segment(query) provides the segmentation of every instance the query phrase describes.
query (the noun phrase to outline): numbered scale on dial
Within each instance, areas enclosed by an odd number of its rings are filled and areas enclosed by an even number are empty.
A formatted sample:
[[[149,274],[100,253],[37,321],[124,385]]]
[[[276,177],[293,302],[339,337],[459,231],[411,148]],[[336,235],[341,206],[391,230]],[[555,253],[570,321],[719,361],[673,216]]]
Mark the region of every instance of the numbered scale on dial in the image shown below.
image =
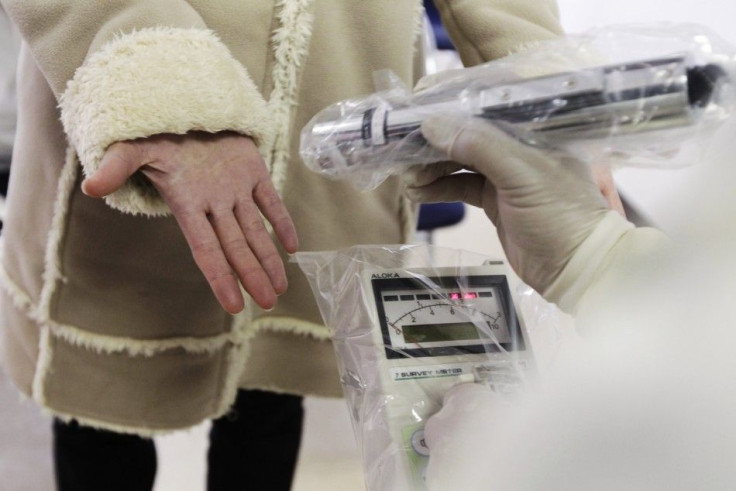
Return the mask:
[[[519,327],[505,275],[480,275],[460,278],[454,277],[420,277],[374,278],[372,281],[387,357],[392,358],[439,356],[500,351],[513,351],[524,349],[523,337],[519,335]]]

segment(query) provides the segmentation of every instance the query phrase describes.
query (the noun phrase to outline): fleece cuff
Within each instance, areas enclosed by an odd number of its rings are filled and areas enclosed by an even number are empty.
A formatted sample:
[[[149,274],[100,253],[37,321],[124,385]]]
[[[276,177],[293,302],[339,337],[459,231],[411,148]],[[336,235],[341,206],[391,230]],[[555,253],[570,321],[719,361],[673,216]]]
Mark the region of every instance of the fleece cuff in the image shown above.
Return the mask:
[[[270,139],[273,126],[263,97],[243,66],[233,58],[227,47],[209,30],[158,27],[145,29],[122,35],[107,44],[86,60],[69,83],[60,101],[62,121],[70,142],[76,150],[86,176],[96,172],[107,147],[114,143],[163,133],[184,134],[190,131],[218,132],[228,130],[251,136],[259,145]],[[122,212],[157,216],[170,213],[167,205],[148,181],[134,175],[123,187],[105,198],[108,205]]]

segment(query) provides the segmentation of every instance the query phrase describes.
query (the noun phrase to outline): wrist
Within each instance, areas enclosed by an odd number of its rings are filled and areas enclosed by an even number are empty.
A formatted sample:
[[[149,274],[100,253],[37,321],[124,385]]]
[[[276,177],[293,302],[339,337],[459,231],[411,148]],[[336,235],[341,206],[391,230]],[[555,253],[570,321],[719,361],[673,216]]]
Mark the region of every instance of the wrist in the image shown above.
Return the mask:
[[[104,46],[81,65],[60,99],[62,121],[70,142],[76,151],[86,175],[91,175],[96,171],[107,148],[115,142],[137,140],[155,135],[172,134],[183,135],[195,130],[216,134],[225,130],[251,136],[259,145],[271,139],[272,125],[265,101],[243,66],[234,59],[226,47],[212,32],[201,29],[150,28],[123,35]],[[107,205],[124,212],[149,215],[166,215],[170,211],[162,198],[150,188],[142,188],[133,180],[105,198]],[[120,84],[127,90],[120,91]]]
[[[598,223],[590,234],[575,251],[573,255],[560,273],[542,293],[547,300],[556,304],[565,312],[574,314],[582,297],[600,274],[605,264],[606,259],[619,241],[626,233],[634,229],[634,226],[615,211],[608,211]]]

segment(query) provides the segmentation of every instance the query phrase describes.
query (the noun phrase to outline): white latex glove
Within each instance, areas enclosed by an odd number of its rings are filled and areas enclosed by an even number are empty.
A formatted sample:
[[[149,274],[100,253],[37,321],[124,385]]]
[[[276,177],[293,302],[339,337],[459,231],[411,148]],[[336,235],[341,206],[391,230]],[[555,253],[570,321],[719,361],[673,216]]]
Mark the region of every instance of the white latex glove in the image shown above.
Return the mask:
[[[542,293],[559,275],[578,247],[592,232],[608,211],[606,202],[592,179],[589,166],[566,155],[552,155],[522,144],[484,120],[447,116],[428,119],[422,126],[422,132],[430,144],[445,152],[454,163],[434,164],[412,170],[404,180],[409,184],[406,191],[411,200],[425,202],[440,202],[463,201],[483,208],[496,227],[502,245],[511,265],[524,281]],[[472,169],[475,173],[449,174],[463,168]]]
[[[418,81],[413,90],[418,95],[425,91],[440,91],[454,84],[464,84],[472,72],[483,72],[483,80],[490,85],[501,85],[521,79],[527,79],[572,71],[591,66],[606,64],[606,59],[584,49],[577,49],[573,46],[567,46],[563,44],[560,48],[566,47],[567,51],[553,52],[548,49],[537,52],[533,50],[504,58],[486,64],[468,68],[451,69],[425,76]],[[594,181],[610,208],[626,218],[624,207],[615,185],[611,167],[603,164],[593,163],[591,167]]]
[[[429,489],[435,491],[463,490],[470,491],[488,489],[488,477],[496,471],[489,462],[485,462],[481,456],[486,455],[493,444],[493,435],[506,424],[506,412],[514,408],[511,402],[484,385],[468,383],[458,385],[447,392],[442,409],[428,420],[425,427],[425,438],[430,451],[430,459],[426,476],[426,482]]]

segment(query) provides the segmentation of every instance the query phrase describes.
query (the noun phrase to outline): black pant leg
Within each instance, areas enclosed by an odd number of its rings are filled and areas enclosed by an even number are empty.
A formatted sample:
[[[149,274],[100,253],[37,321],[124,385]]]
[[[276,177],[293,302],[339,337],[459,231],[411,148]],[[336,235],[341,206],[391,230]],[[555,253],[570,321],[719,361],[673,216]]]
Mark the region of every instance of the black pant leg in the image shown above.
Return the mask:
[[[153,487],[157,464],[156,454],[153,440],[144,438],[81,426],[75,422],[65,423],[55,418],[53,425],[53,446],[57,491],[150,491]]]
[[[210,433],[210,446],[208,454],[208,491],[286,491],[290,489],[295,468],[301,439],[303,416],[302,397],[261,391],[241,390],[230,413],[214,421]]]
[[[11,155],[10,154],[6,155],[0,155],[0,195],[3,197],[7,196],[7,192],[8,188],[10,171],[11,159]]]
[[[0,196],[3,200],[7,196],[8,184],[9,184],[10,164],[10,155],[6,156],[0,156]],[[2,230],[3,223],[0,220],[0,230]]]

